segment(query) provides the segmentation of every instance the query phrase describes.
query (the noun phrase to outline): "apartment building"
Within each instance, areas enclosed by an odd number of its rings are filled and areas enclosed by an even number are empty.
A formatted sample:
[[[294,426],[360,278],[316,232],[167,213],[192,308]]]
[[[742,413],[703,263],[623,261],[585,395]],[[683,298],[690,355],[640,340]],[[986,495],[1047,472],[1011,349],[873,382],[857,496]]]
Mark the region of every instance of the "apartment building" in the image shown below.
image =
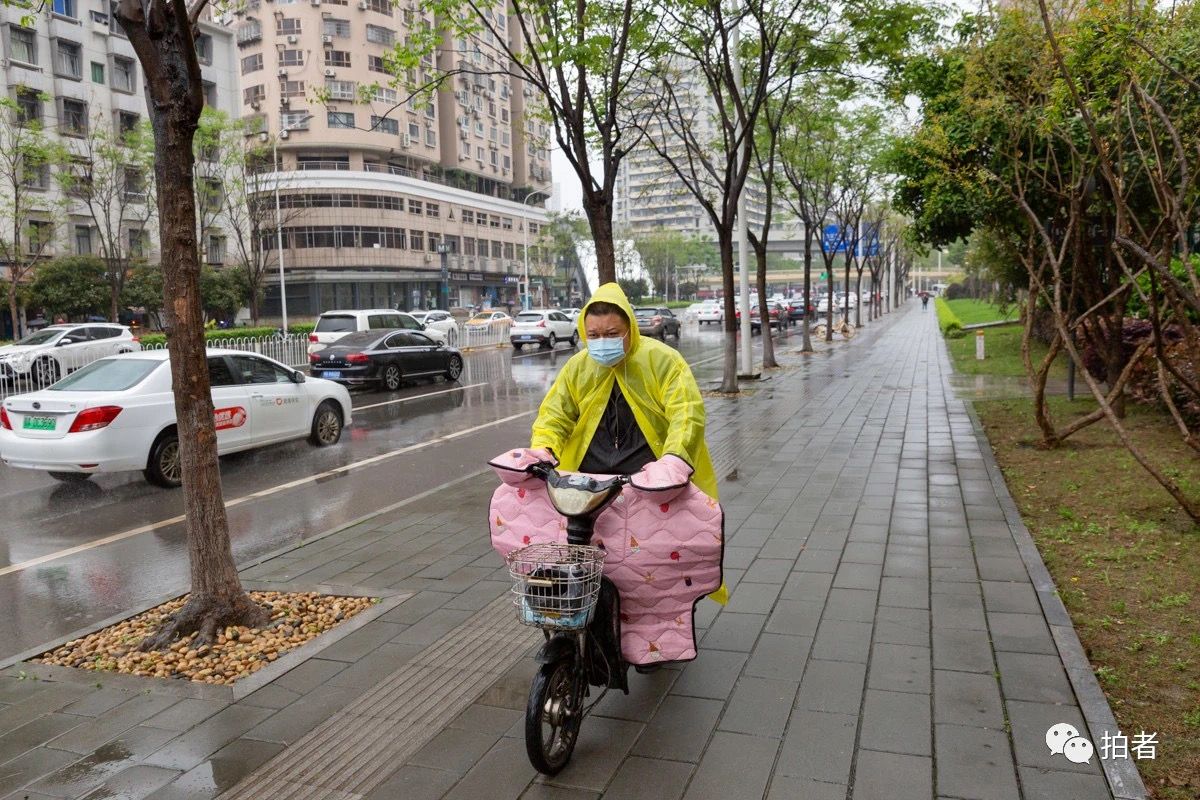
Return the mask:
[[[547,216],[543,204],[552,186],[544,125],[525,111],[536,98],[486,42],[447,38],[420,66],[403,76],[407,83],[422,84],[437,74],[448,74],[433,97],[423,103],[394,82],[390,52],[431,17],[415,0],[251,0],[227,20],[237,40],[243,116],[252,118],[263,140],[278,143],[278,164],[263,184],[279,191],[283,217],[283,259],[289,316],[311,316],[336,307],[506,306],[519,304],[528,245],[535,298],[550,282],[537,246]],[[265,292],[265,313],[280,313],[279,283],[272,282]],[[519,27],[497,17],[495,27],[516,38]],[[275,252],[276,239],[265,235],[261,247]]]
[[[73,154],[87,153],[87,138],[101,125],[120,132],[148,118],[141,69],[131,45],[112,16],[110,0],[51,0],[35,11],[0,4],[0,73],[3,77],[4,91],[17,105],[19,118],[38,121]],[[25,185],[30,191],[30,226],[49,233],[53,243],[42,251],[47,256],[99,253],[100,243],[95,221],[78,200],[62,197],[54,176],[45,171],[33,175]],[[233,34],[222,26],[203,21],[197,43],[207,103],[235,116],[239,110]],[[122,239],[129,255],[154,262],[158,257],[157,224],[144,225],[145,211],[134,204],[129,207],[129,227]],[[218,246],[225,238],[218,228],[206,232]],[[78,162],[73,168],[86,171],[88,165]],[[222,253],[214,250],[210,256],[221,261]]]

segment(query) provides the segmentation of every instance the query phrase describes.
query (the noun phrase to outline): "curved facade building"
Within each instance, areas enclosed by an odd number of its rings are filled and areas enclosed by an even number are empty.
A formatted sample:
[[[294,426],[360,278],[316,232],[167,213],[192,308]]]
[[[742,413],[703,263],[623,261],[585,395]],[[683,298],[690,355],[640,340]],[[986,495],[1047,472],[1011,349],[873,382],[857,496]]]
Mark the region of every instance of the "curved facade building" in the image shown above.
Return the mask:
[[[546,212],[542,206],[551,185],[545,126],[526,111],[534,96],[491,49],[470,41],[446,39],[436,53],[405,77],[418,83],[451,71],[430,103],[411,102],[402,86],[392,87],[390,53],[427,19],[416,2],[380,0],[304,0],[294,2],[252,0],[229,21],[238,47],[243,116],[254,119],[264,139],[276,138],[279,152],[278,171],[261,177],[268,192],[278,183],[282,205],[283,255],[289,317],[310,317],[332,308],[519,305],[528,242],[532,301],[543,298],[550,279],[539,245]],[[279,314],[279,285],[274,276],[266,291],[264,312]],[[261,247],[277,250],[273,224]],[[518,27],[495,20],[514,35]]]

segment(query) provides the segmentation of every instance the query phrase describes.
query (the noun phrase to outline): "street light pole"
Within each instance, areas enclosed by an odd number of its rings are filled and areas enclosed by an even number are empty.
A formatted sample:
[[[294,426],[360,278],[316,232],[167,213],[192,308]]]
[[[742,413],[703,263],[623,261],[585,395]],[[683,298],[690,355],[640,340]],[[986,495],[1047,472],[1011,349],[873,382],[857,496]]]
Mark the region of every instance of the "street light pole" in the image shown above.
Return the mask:
[[[275,210],[275,220],[277,232],[277,246],[282,325],[282,330],[286,335],[288,328],[288,319],[284,265],[281,207],[279,187],[281,168],[278,156],[278,139],[297,126],[308,122],[313,116],[309,114],[280,128],[280,136],[274,138],[272,143],[273,161],[273,168],[275,172],[274,190]]]
[[[522,309],[527,311],[530,307],[530,290],[528,229],[530,221],[527,216],[523,222],[522,228],[523,234],[524,278],[523,286]],[[523,199],[522,204],[527,205],[532,198],[535,198],[542,194],[540,191],[533,191]],[[542,198],[543,204],[550,195],[548,195]]]

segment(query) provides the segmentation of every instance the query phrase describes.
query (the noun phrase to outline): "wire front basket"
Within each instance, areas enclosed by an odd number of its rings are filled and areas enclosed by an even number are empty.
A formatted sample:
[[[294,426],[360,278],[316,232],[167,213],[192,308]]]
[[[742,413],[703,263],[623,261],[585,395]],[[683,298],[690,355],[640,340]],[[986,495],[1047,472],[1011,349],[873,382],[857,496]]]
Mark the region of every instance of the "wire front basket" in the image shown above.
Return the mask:
[[[512,582],[513,603],[517,607],[519,621],[526,625],[557,630],[571,630],[583,628],[591,621],[598,595],[603,571],[604,551],[597,547],[559,543],[541,543],[527,546],[510,552],[505,559]]]

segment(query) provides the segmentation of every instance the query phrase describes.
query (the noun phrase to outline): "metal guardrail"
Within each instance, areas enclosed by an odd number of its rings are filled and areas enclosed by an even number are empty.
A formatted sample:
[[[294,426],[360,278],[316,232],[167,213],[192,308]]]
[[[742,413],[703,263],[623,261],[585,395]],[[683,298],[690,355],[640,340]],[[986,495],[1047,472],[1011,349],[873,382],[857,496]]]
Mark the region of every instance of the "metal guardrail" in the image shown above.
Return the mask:
[[[118,351],[112,343],[90,345],[85,344],[62,348],[50,347],[32,352],[25,356],[0,358],[0,398],[36,391],[47,387],[65,376],[94,361]],[[127,340],[120,347],[135,350],[140,347],[135,341]]]
[[[250,352],[260,354],[295,368],[306,367],[309,363],[307,351],[308,335],[288,334],[279,336],[244,337],[208,341],[208,348]],[[145,347],[144,350],[166,350],[166,342]]]

